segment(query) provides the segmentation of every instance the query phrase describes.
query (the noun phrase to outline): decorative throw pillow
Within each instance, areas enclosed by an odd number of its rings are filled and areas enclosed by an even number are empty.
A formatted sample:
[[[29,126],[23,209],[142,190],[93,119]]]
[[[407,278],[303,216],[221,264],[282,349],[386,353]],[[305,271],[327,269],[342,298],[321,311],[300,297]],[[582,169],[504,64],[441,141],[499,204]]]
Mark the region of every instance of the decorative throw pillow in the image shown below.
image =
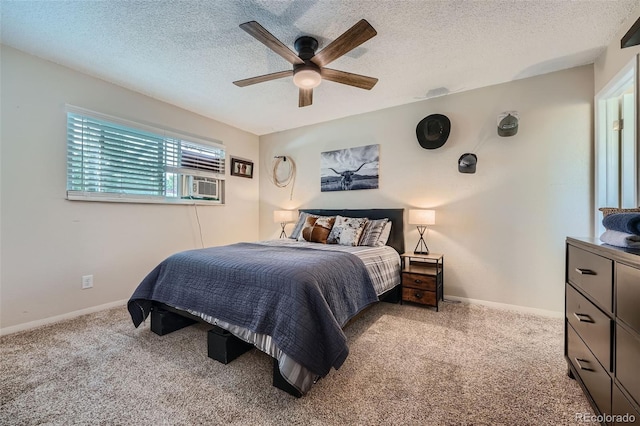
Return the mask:
[[[300,212],[298,219],[289,237],[289,238],[297,240],[298,239],[303,228],[306,222],[307,217],[311,216],[315,217],[319,217],[316,215],[311,215],[308,213],[304,212]]]
[[[321,216],[317,217],[311,216],[308,216],[297,241],[304,241],[321,243],[326,244],[327,240],[335,221],[336,217],[327,217]]]
[[[390,234],[392,226],[392,222],[388,221],[384,226],[384,228],[380,236],[380,237],[376,243],[375,246],[385,246],[387,243],[390,236]]]
[[[604,207],[598,209],[603,212],[603,218],[611,214],[622,213],[633,213],[640,212],[640,206],[637,208],[620,208]]]
[[[358,244],[360,246],[376,246],[379,239],[384,229],[385,225],[388,221],[387,217],[383,219],[379,219],[371,220],[371,219],[367,221],[364,228]]]
[[[327,243],[351,246],[357,246],[366,223],[368,219],[366,218],[355,218],[343,217],[338,215],[331,231],[327,239]]]

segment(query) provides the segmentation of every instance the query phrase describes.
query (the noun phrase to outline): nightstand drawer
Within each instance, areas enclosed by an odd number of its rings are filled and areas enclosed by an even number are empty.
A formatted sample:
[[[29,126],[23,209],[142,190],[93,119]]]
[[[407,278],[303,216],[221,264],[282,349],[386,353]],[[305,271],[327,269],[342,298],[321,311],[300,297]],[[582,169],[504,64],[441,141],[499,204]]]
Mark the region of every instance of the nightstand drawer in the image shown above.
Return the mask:
[[[613,261],[603,257],[573,246],[569,246],[568,251],[568,260],[567,277],[570,282],[582,289],[605,308],[608,312],[612,312],[613,286]]]
[[[566,284],[566,318],[601,363],[607,370],[612,371],[611,355],[612,339],[612,323],[611,319],[570,285]]]
[[[402,291],[402,298],[404,301],[408,301],[427,305],[436,306],[437,300],[436,292],[422,290],[403,286]]]
[[[436,277],[426,275],[404,272],[402,275],[402,283],[403,287],[409,287],[417,289],[432,291],[436,291]]]

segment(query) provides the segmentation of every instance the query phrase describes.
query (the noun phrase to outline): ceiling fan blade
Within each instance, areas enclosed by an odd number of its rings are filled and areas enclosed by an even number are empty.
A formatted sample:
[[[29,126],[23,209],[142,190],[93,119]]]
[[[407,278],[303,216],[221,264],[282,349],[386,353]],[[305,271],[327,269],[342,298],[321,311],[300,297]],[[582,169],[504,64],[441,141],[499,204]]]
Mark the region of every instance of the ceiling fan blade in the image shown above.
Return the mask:
[[[287,71],[282,71],[274,73],[263,75],[241,80],[235,81],[233,82],[236,86],[243,87],[259,83],[273,80],[286,77],[293,75],[293,70]]]
[[[251,21],[239,25],[242,29],[262,43],[279,55],[292,64],[302,64],[305,62],[295,53],[285,45],[258,23],[255,21]]]
[[[377,34],[376,30],[364,19],[362,19],[352,27],[328,45],[311,59],[314,63],[321,67],[326,65],[357,47]]]
[[[306,89],[300,88],[299,91],[299,107],[303,107],[312,105],[313,95],[313,89]]]
[[[368,90],[372,89],[379,80],[376,78],[366,76],[327,68],[321,68],[321,75],[323,79]]]

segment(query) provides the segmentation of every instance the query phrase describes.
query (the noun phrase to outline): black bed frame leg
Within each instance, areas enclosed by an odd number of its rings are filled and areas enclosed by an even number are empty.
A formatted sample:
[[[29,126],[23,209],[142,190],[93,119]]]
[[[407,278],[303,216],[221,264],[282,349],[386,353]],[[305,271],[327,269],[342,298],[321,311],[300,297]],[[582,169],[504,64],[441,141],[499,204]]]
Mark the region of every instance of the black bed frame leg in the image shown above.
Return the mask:
[[[160,336],[162,336],[186,327],[196,323],[197,321],[166,310],[158,307],[154,307],[151,312],[151,331]]]
[[[238,338],[228,331],[216,326],[215,326],[207,332],[208,348],[208,357],[216,360],[224,364],[228,364],[236,358],[250,350],[254,347],[251,343],[248,343]]]
[[[384,302],[398,304],[396,303],[401,303],[402,295],[402,290],[401,285],[397,285],[397,286],[393,288],[382,294],[379,298],[380,301]]]
[[[277,359],[273,357],[273,386],[286,392],[297,398],[301,398],[302,393],[288,382],[285,379],[280,372],[279,368],[279,364]]]

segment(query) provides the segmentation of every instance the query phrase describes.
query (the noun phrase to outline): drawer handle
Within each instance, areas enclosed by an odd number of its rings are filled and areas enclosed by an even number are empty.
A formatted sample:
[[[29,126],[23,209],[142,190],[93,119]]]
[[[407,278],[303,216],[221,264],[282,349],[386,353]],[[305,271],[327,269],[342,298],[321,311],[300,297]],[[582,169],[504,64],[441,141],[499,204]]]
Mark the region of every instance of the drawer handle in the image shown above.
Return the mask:
[[[589,361],[584,359],[580,359],[576,357],[574,357],[574,359],[580,370],[589,371],[594,371],[593,369],[588,367],[584,367],[580,362],[589,364]]]
[[[413,295],[417,298],[420,299],[422,297],[422,293],[418,292],[417,292]]]
[[[575,313],[573,314],[579,322],[594,323],[596,322],[587,314],[577,313],[573,312]]]
[[[418,283],[422,283],[422,280],[418,279],[415,279],[414,282],[420,284]]]
[[[589,269],[576,268],[575,271],[581,275],[596,275],[598,274],[594,271]]]

